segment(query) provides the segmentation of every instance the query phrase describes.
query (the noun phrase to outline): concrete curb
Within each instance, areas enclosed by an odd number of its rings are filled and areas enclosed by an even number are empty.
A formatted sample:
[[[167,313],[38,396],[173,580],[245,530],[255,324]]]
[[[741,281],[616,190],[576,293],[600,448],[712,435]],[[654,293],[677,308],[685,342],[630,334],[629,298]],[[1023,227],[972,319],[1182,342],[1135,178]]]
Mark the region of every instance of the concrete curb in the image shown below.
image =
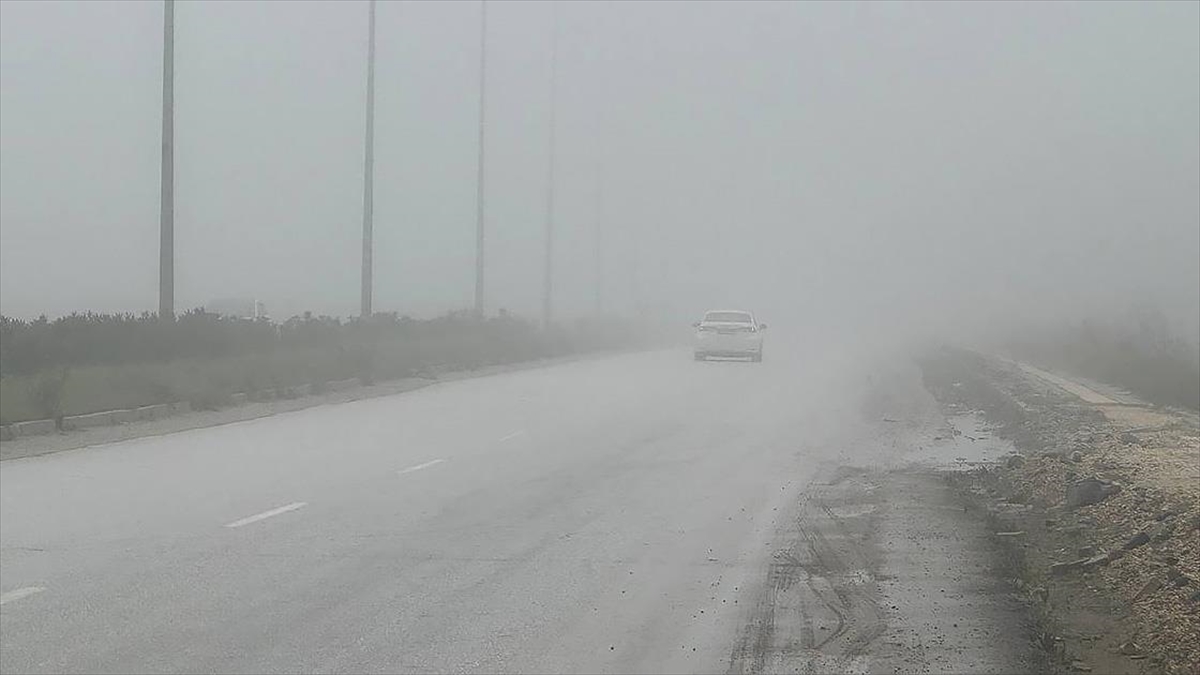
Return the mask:
[[[57,429],[57,425],[53,419],[39,420],[20,422],[9,425],[12,435],[16,437],[43,435],[54,433]]]
[[[130,409],[121,409],[62,417],[62,430],[67,431],[164,419],[170,417],[189,413],[193,410],[189,401],[148,405]],[[314,385],[304,384],[283,388],[234,393],[230,397],[230,408],[253,402],[300,398],[313,395]],[[0,441],[12,441],[18,438],[50,434],[59,431],[54,419],[19,422],[0,426]],[[318,391],[342,391],[354,388],[361,384],[357,378],[328,382],[316,387]]]
[[[62,431],[128,424],[143,421],[155,421],[192,412],[191,403],[185,402],[155,404],[129,409],[104,411],[83,415],[63,417]],[[464,378],[484,376],[492,372],[503,372],[512,367],[536,367],[564,359],[573,360],[591,355],[611,353],[605,349],[601,351],[554,357],[547,357],[472,368],[466,364],[443,364],[429,366],[410,377],[430,381],[451,381]],[[237,407],[253,402],[303,398],[348,390],[365,386],[359,377],[339,380],[297,385],[286,388],[234,393],[230,395],[228,407]],[[60,430],[54,419],[17,422],[0,426],[0,441],[8,442],[31,436],[50,435]]]
[[[62,429],[69,430],[81,429],[98,426],[107,426],[115,423],[115,411],[106,411],[82,415],[68,416],[63,417],[62,422]]]
[[[326,383],[325,387],[327,391],[341,391],[361,385],[358,378],[349,378],[344,380],[340,380],[330,381]]]
[[[160,419],[168,417],[171,413],[169,404],[157,404],[153,405],[143,406],[136,409],[139,419],[144,420],[153,420]]]
[[[189,403],[155,404],[132,409],[138,422],[157,422],[157,424],[115,423],[117,419],[128,419],[128,411],[102,411],[99,415],[109,414],[114,423],[107,426],[98,426],[72,433],[60,433],[55,420],[34,420],[0,426],[0,441],[4,441],[0,461],[39,456],[96,445],[219,425],[231,422],[262,418],[283,412],[305,409],[311,405],[322,405],[321,398],[327,403],[343,403],[365,397],[370,398],[407,392],[436,383],[481,377],[604,356],[643,350],[623,350],[594,352],[513,362],[471,371],[464,371],[443,365],[412,376],[390,379],[368,386],[356,378],[330,382],[311,383],[290,388],[297,395],[290,401],[279,401],[280,410],[276,411],[273,404],[264,412],[249,417],[224,421],[202,421],[192,425],[182,413],[192,411]],[[240,392],[229,395],[230,405],[220,407],[225,410],[234,410],[255,400],[257,392]],[[366,394],[344,394],[332,401],[328,395],[332,392],[359,388],[366,389]],[[184,417],[177,429],[161,430],[166,420],[177,415]],[[216,410],[200,410],[197,419],[220,413]],[[295,408],[295,400],[318,400]],[[42,436],[39,440],[25,439],[33,446],[22,442],[22,437]],[[145,433],[138,431],[144,428],[152,429]]]

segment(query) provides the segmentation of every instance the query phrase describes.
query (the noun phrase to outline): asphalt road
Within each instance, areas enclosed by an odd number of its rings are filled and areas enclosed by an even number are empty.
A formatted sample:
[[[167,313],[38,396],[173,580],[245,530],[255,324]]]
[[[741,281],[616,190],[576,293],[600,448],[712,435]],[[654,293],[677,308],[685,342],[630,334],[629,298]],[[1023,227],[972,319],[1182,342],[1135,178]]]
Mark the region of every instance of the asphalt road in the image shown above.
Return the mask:
[[[866,374],[849,352],[774,349],[763,364],[692,361],[690,351],[674,350],[608,357],[443,384],[400,395],[310,409],[257,420],[6,462],[0,466],[0,668],[5,672],[397,672],[593,672],[724,671],[766,566],[777,517],[830,462],[875,461],[881,445],[860,442],[858,395]]]

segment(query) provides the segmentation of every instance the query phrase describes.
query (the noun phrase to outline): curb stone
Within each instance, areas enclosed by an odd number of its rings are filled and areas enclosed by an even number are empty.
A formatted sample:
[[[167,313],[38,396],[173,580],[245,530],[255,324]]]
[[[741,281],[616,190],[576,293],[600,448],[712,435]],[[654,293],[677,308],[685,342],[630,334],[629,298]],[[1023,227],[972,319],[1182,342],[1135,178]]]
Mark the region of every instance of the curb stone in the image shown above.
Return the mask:
[[[356,378],[347,378],[349,379],[330,381],[325,384],[328,391],[340,391],[352,388],[359,385],[359,380]]]
[[[57,431],[57,426],[52,418],[47,420],[39,420],[27,421],[15,423],[9,426],[14,437],[21,437],[51,434]]]
[[[189,401],[155,404],[128,409],[120,409],[62,417],[62,430],[67,431],[164,419],[170,417],[189,413],[193,410]],[[313,385],[305,384],[287,388],[261,390],[250,394],[242,392],[231,394],[232,405],[243,405],[250,401],[268,401],[277,399],[306,397],[312,394]],[[18,438],[50,434],[59,431],[54,419],[24,421],[0,426],[0,440],[11,441]],[[351,379],[331,382],[326,385],[330,390],[344,390],[359,385],[358,379]]]
[[[106,426],[114,424],[115,411],[105,411],[81,415],[67,416],[63,417],[63,430],[71,430],[87,428],[99,426]]]
[[[160,419],[169,416],[171,407],[167,404],[157,404],[138,407],[136,411],[139,419],[144,420],[151,420]]]

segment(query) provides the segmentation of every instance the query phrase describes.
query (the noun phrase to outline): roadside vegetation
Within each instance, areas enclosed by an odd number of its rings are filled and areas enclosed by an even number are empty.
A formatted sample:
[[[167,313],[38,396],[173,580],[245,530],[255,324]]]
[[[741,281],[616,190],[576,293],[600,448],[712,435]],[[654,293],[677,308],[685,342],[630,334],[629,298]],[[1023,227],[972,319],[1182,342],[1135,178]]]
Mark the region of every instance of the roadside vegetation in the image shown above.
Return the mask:
[[[643,344],[647,336],[632,323],[621,319],[583,320],[544,331],[529,321],[507,314],[481,321],[462,311],[423,321],[388,312],[349,320],[306,314],[280,323],[223,317],[197,309],[184,314],[175,321],[159,321],[155,315],[75,314],[50,321],[44,317],[29,321],[0,316],[0,424],[164,403],[187,402],[196,408],[211,409],[230,404],[234,394],[307,385],[317,391],[329,381],[357,378],[367,383],[450,370],[457,370]]]
[[[1094,321],[1085,321],[1057,330],[1011,340],[1007,346],[1014,356],[1049,369],[1056,369],[1124,388],[1148,402],[1200,411],[1200,347],[1194,341],[1172,334],[1164,317],[1156,311],[1142,311],[1123,324]]]

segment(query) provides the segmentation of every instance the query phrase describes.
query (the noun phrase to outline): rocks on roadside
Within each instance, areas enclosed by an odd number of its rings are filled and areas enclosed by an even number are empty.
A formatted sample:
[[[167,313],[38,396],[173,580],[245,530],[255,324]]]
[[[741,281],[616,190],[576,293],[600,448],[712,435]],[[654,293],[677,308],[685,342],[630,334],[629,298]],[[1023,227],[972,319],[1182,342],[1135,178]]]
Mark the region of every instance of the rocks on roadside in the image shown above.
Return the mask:
[[[1088,557],[1082,557],[1074,560],[1052,564],[1049,569],[1050,574],[1054,576],[1062,576],[1070,572],[1078,570],[1083,571],[1089,571],[1108,564],[1120,558],[1122,554],[1116,550],[1112,552],[1101,552],[1093,554]]]
[[[1143,546],[1151,541],[1150,535],[1146,531],[1141,531],[1134,535],[1124,544],[1123,549],[1127,551]]]
[[[1045,586],[1015,584],[1017,591],[1060,624],[1067,641],[1059,668],[1065,671],[1106,670],[1191,673],[1200,662],[1200,642],[1195,641],[1191,623],[1200,611],[1200,576],[1195,565],[1200,533],[1199,486],[1184,473],[1187,466],[1194,467],[1197,429],[1192,420],[1169,410],[1146,410],[1145,420],[1167,420],[1150,427],[1130,428],[1142,420],[1142,412],[1083,406],[1015,369],[1006,379],[986,382],[996,391],[963,400],[963,408],[984,408],[989,422],[997,425],[997,435],[1013,442],[1021,453],[1002,456],[998,472],[981,472],[977,483],[992,486],[983,502],[1003,501],[1004,497],[1036,506],[1027,517],[1008,517],[1005,507],[984,506],[993,518],[992,536],[1023,556],[1024,571]],[[1094,640],[1095,624],[1085,617],[1076,630],[1073,599],[1092,593],[1103,599],[1106,607],[1124,606],[1131,611],[1111,613],[1112,627],[1104,633],[1124,639]]]
[[[1163,584],[1161,580],[1157,578],[1150,578],[1134,596],[1133,601],[1138,601],[1152,594],[1162,588]]]
[[[1174,532],[1174,528],[1172,524],[1165,522],[1157,524],[1150,532],[1151,540],[1155,542],[1162,542],[1170,539]]]
[[[1170,585],[1177,588],[1182,588],[1191,584],[1192,580],[1181,572],[1176,566],[1172,565],[1167,570],[1167,578]]]
[[[1053,576],[1061,576],[1075,570],[1080,569],[1087,560],[1086,557],[1072,561],[1066,562],[1060,562],[1051,564],[1049,568],[1049,573]]]
[[[1067,488],[1066,501],[1066,506],[1070,508],[1076,508],[1098,503],[1120,492],[1120,486],[1114,483],[1096,478],[1085,478],[1074,483]]]

